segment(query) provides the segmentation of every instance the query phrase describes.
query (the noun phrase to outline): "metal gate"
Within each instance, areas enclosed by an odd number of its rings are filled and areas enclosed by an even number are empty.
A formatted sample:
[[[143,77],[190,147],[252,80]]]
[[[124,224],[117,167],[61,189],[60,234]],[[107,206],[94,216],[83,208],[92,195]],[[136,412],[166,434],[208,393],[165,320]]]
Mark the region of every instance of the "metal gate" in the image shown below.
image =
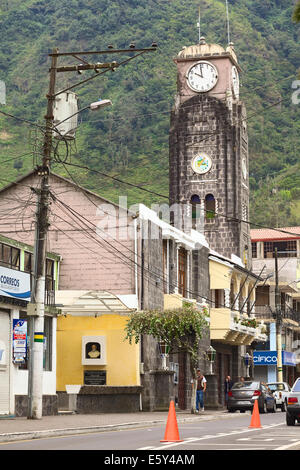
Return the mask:
[[[10,372],[9,349],[10,317],[8,313],[0,311],[0,415],[5,415],[9,414],[10,394],[10,389],[9,384],[10,380]]]

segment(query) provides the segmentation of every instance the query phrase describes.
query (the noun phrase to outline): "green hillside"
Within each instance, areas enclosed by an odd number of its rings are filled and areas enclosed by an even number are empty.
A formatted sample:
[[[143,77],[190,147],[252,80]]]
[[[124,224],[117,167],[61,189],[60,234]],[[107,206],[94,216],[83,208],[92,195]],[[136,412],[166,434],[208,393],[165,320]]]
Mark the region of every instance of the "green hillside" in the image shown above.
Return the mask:
[[[154,40],[159,46],[157,51],[136,59],[112,73],[107,73],[76,89],[80,99],[80,109],[99,98],[110,98],[114,106],[95,113],[88,111],[81,113],[76,142],[72,147],[66,161],[116,176],[161,194],[168,195],[168,147],[169,111],[173,103],[176,89],[176,68],[172,59],[184,46],[196,43],[198,39],[197,18],[199,1],[188,0],[0,0],[0,79],[5,81],[7,89],[6,106],[0,106],[0,110],[42,124],[46,108],[49,60],[47,55],[55,46],[61,51],[102,49],[111,44],[118,48],[128,47],[132,40],[139,47],[149,47]],[[300,125],[300,104],[292,103],[293,85],[300,65],[299,36],[300,26],[292,22],[294,0],[230,0],[231,34],[243,72],[241,95],[247,106],[250,144],[251,186],[251,220],[263,224],[281,226],[300,224],[300,162],[298,150]],[[27,172],[41,159],[42,134],[32,126],[0,115],[0,185]],[[128,195],[129,203],[142,202],[148,204],[159,201],[156,196],[124,185],[93,172],[54,162],[53,170],[65,176],[73,175],[76,181],[116,202],[119,194]],[[226,45],[225,1],[201,0],[202,32],[207,41]],[[80,76],[75,73],[60,74],[58,88],[72,84],[94,72],[86,72]],[[95,59],[103,61],[121,57],[102,57]],[[60,145],[59,154],[64,157],[64,148]],[[71,61],[66,59],[60,63],[66,65]]]

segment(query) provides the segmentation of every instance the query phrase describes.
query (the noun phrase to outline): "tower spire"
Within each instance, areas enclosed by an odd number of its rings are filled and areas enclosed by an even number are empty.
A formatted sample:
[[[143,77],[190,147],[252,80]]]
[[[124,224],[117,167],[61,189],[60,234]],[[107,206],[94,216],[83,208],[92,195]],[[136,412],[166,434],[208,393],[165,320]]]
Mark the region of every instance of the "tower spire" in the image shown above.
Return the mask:
[[[230,37],[230,26],[229,11],[228,0],[226,0],[226,10],[227,26],[227,30],[228,46],[231,42]]]
[[[198,11],[198,20],[197,24],[198,30],[198,35],[199,43],[200,45],[201,35],[201,17],[200,6],[199,4]]]

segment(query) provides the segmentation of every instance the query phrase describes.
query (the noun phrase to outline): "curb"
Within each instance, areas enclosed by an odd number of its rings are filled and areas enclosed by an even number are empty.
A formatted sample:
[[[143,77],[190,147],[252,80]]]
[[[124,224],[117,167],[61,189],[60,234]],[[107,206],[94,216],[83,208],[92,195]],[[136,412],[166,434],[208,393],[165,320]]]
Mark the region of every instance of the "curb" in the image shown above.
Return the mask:
[[[135,422],[107,425],[103,425],[88,427],[84,427],[66,428],[45,430],[25,431],[0,434],[0,443],[27,440],[49,438],[71,435],[95,433],[101,432],[118,431],[129,429],[144,428],[153,425],[165,424],[166,420],[156,420],[139,422]],[[181,423],[199,420],[201,421],[219,419],[223,418],[219,416],[209,415],[197,416],[187,418],[177,418],[177,422]],[[234,417],[225,414],[224,419]]]

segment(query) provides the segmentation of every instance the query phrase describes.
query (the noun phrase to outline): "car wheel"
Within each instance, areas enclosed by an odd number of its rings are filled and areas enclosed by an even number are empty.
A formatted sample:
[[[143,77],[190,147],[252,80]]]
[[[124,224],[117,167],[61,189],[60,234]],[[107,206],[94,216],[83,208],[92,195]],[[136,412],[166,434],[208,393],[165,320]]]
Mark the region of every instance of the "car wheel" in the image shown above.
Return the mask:
[[[274,401],[273,408],[271,410],[272,413],[276,413],[277,410],[276,401]]]
[[[295,417],[293,416],[288,412],[286,412],[286,422],[287,426],[294,426],[295,424]]]
[[[287,408],[287,407],[285,399],[281,406],[281,410],[282,412],[286,412]]]
[[[231,413],[237,412],[236,411],[236,409],[230,408],[228,408],[228,412]]]

